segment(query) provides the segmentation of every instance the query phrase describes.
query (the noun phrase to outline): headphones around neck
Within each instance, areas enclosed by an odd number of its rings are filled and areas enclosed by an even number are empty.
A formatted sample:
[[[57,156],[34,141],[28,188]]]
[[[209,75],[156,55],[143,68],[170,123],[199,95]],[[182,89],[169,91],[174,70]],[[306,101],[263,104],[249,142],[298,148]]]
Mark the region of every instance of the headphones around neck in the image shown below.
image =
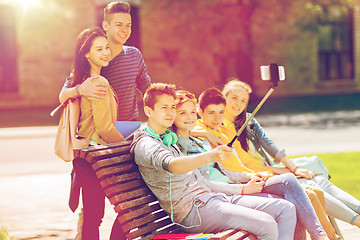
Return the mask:
[[[147,125],[145,129],[145,132],[149,135],[153,137],[157,140],[162,139],[163,144],[164,144],[168,147],[177,143],[178,139],[177,135],[173,132],[167,129],[164,134],[160,135],[161,134],[156,134],[152,128],[148,125]],[[195,205],[195,202],[194,205],[197,209],[197,213],[199,217],[200,224],[199,225],[189,226],[185,226],[179,223],[176,223],[173,218],[173,208],[172,204],[171,187],[171,177],[172,173],[170,171],[169,174],[169,191],[171,210],[170,218],[173,223],[187,229],[195,227],[201,226],[201,217],[199,211],[199,206]]]
[[[166,129],[165,133],[160,135],[161,134],[156,134],[152,128],[148,125],[147,125],[145,129],[145,132],[156,139],[157,140],[161,139],[163,143],[164,144],[168,147],[177,143],[178,139],[177,135],[173,132],[170,130]]]

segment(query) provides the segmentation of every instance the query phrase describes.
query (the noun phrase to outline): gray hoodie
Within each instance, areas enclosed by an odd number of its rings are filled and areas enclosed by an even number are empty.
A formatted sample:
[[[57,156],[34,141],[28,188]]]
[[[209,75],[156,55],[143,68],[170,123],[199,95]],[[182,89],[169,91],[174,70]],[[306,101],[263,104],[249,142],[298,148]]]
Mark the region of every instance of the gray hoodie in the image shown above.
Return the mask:
[[[198,169],[196,169],[185,174],[173,174],[168,171],[168,165],[169,161],[183,155],[177,146],[173,145],[169,147],[163,144],[161,140],[157,140],[148,134],[143,130],[139,130],[135,133],[131,148],[131,152],[134,156],[135,162],[139,166],[139,170],[146,184],[157,198],[162,208],[170,215],[171,213],[171,201],[173,210],[174,221],[180,223],[188,214],[192,208],[194,200],[204,194],[212,192],[221,193],[228,195],[239,195],[243,186],[236,184],[230,184],[215,182],[211,182],[205,179],[201,174]]]

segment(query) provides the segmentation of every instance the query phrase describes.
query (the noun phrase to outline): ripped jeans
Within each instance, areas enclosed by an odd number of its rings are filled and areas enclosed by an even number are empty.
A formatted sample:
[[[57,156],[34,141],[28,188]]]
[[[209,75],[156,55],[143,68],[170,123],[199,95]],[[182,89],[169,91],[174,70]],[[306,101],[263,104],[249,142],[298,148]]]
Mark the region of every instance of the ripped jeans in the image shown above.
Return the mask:
[[[279,195],[288,201],[295,205],[297,215],[302,224],[309,233],[312,239],[317,239],[321,236],[326,234],[318,219],[310,201],[300,184],[294,175],[290,173],[284,173],[286,174],[276,175],[268,179],[265,184],[262,192],[266,193]]]

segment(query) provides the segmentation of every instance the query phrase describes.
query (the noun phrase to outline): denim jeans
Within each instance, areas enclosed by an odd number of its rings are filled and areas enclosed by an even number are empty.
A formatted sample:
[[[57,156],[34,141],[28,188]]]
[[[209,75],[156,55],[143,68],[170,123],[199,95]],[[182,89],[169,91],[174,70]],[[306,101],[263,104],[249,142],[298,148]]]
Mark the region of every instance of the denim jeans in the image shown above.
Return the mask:
[[[299,220],[309,233],[312,239],[317,239],[321,236],[326,234],[318,219],[310,201],[308,197],[304,191],[294,175],[290,173],[278,175],[269,178],[266,182],[262,192],[280,195],[282,197],[295,205],[297,215]]]
[[[310,180],[304,179],[299,182],[322,189],[324,193],[326,204],[326,208],[328,215],[341,220],[352,224],[356,217],[359,213],[360,207],[360,201],[348,193],[333,184],[326,178],[322,176],[317,176]]]
[[[190,212],[181,224],[187,226],[193,226],[195,227],[184,229],[191,232],[217,232],[229,229],[238,229],[248,231],[256,235],[259,240],[286,240],[293,239],[296,220],[296,214],[294,205],[287,201],[277,198],[269,198],[265,196],[241,195],[227,196],[216,193],[207,193],[202,195],[194,201],[194,206]]]

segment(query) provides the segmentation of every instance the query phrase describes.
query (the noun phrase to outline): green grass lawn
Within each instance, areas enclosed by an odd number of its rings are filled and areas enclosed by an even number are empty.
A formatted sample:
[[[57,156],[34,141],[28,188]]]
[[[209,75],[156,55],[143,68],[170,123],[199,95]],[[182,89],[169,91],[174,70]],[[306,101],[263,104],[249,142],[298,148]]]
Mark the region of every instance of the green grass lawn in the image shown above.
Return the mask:
[[[344,190],[352,195],[358,199],[360,199],[360,152],[346,152],[342,153],[315,154],[321,159],[322,159],[325,165],[329,169],[329,173],[331,176],[331,182],[340,188]]]

